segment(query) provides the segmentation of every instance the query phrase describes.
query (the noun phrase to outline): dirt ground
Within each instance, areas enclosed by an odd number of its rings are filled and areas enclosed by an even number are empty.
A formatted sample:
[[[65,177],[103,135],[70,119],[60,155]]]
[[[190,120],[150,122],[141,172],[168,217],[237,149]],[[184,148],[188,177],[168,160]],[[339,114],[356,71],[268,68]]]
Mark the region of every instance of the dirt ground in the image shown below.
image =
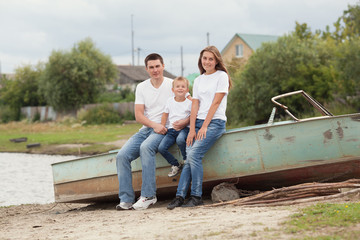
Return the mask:
[[[297,212],[298,207],[236,207],[232,205],[217,207],[177,208],[168,211],[166,207],[170,200],[158,202],[158,203],[146,210],[140,211],[131,210],[125,211],[115,211],[115,203],[106,203],[93,205],[56,203],[40,205],[35,204],[14,206],[6,208],[0,208],[0,239],[288,239],[286,235],[280,236],[276,232],[280,223],[293,213]]]

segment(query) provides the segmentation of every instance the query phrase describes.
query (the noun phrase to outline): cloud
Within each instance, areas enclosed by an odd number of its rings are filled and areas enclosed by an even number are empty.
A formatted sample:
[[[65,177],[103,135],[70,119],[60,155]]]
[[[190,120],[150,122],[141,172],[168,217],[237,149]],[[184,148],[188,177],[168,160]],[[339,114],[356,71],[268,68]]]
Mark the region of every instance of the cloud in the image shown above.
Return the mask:
[[[176,75],[181,73],[180,47],[183,46],[183,59],[186,74],[197,71],[197,60],[199,52],[207,45],[207,33],[209,33],[210,44],[216,45],[221,51],[236,32],[247,33],[281,35],[294,31],[295,21],[307,24],[313,30],[320,29],[324,30],[327,25],[331,26],[342,14],[349,4],[355,5],[358,0],[289,0],[227,0],[223,1],[213,0],[185,0],[181,1],[169,0],[35,0],[14,0],[10,1],[0,0],[0,28],[3,34],[0,43],[0,60],[2,64],[2,72],[12,72],[20,62],[36,62],[49,56],[52,50],[69,50],[78,42],[89,37],[95,42],[97,47],[106,54],[110,54],[117,64],[126,64],[131,63],[131,15],[133,15],[134,47],[142,49],[135,55],[135,64],[139,53],[141,65],[147,53],[158,52],[164,55],[167,65]]]

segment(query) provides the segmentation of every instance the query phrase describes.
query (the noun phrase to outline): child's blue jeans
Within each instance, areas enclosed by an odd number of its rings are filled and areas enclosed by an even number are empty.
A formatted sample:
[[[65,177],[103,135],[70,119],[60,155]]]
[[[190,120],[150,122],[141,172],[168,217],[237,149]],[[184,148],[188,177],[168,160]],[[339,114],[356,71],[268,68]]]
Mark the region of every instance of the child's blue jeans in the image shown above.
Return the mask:
[[[180,150],[183,157],[183,160],[186,160],[186,139],[189,131],[189,127],[185,127],[185,128],[179,131],[176,131],[176,130],[172,128],[168,129],[168,130],[165,136],[162,140],[158,148],[158,152],[168,161],[168,163],[174,166],[179,166],[178,160],[167,150],[176,142]]]

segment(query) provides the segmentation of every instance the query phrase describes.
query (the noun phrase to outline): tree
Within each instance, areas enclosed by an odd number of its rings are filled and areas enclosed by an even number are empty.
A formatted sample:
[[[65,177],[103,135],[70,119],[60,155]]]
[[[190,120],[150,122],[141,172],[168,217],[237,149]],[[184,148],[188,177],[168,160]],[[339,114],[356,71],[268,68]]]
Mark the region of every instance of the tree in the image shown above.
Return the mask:
[[[290,35],[281,37],[274,43],[266,43],[253,54],[242,73],[233,76],[234,83],[234,88],[229,97],[229,105],[228,110],[229,122],[245,122],[249,124],[265,122],[268,118],[273,106],[270,100],[273,96],[287,92],[303,89],[321,102],[330,100],[332,96],[331,91],[331,86],[334,76],[334,69],[331,65],[332,55],[325,42],[317,37],[306,34],[304,38],[296,32]],[[307,104],[295,97],[294,99],[285,99],[282,103],[292,106],[293,113],[304,113],[307,108]],[[308,32],[303,28],[298,28],[303,32]]]
[[[37,66],[25,65],[16,69],[14,79],[4,79],[2,85],[3,83],[3,87],[1,90],[1,95],[0,99],[3,104],[8,106],[14,111],[14,115],[16,116],[14,120],[18,120],[20,117],[20,108],[24,106],[39,106],[45,104],[44,96],[40,93],[38,88],[40,79],[43,70],[43,66],[40,62]]]
[[[47,101],[56,110],[70,110],[80,108],[83,104],[92,103],[96,99],[99,94],[105,87],[105,83],[113,81],[117,74],[117,68],[112,62],[111,57],[102,53],[95,45],[90,38],[88,38],[76,44],[69,52],[63,51],[53,51],[45,68],[41,81],[41,90],[44,94]]]
[[[359,66],[360,58],[360,37],[352,39],[351,41],[346,41],[340,46],[339,51],[341,54],[336,60],[336,67],[339,73],[339,77],[337,81],[336,80],[335,90],[338,96],[343,99],[351,106],[357,109],[360,109],[360,70]]]

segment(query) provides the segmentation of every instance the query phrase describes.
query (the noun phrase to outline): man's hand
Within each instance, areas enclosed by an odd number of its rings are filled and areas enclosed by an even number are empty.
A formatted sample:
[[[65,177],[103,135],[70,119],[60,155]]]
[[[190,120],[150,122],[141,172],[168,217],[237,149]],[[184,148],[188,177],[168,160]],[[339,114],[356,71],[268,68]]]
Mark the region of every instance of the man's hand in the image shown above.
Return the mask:
[[[167,130],[167,128],[161,124],[157,123],[155,123],[153,127],[155,133],[162,134],[162,135],[166,134]]]

